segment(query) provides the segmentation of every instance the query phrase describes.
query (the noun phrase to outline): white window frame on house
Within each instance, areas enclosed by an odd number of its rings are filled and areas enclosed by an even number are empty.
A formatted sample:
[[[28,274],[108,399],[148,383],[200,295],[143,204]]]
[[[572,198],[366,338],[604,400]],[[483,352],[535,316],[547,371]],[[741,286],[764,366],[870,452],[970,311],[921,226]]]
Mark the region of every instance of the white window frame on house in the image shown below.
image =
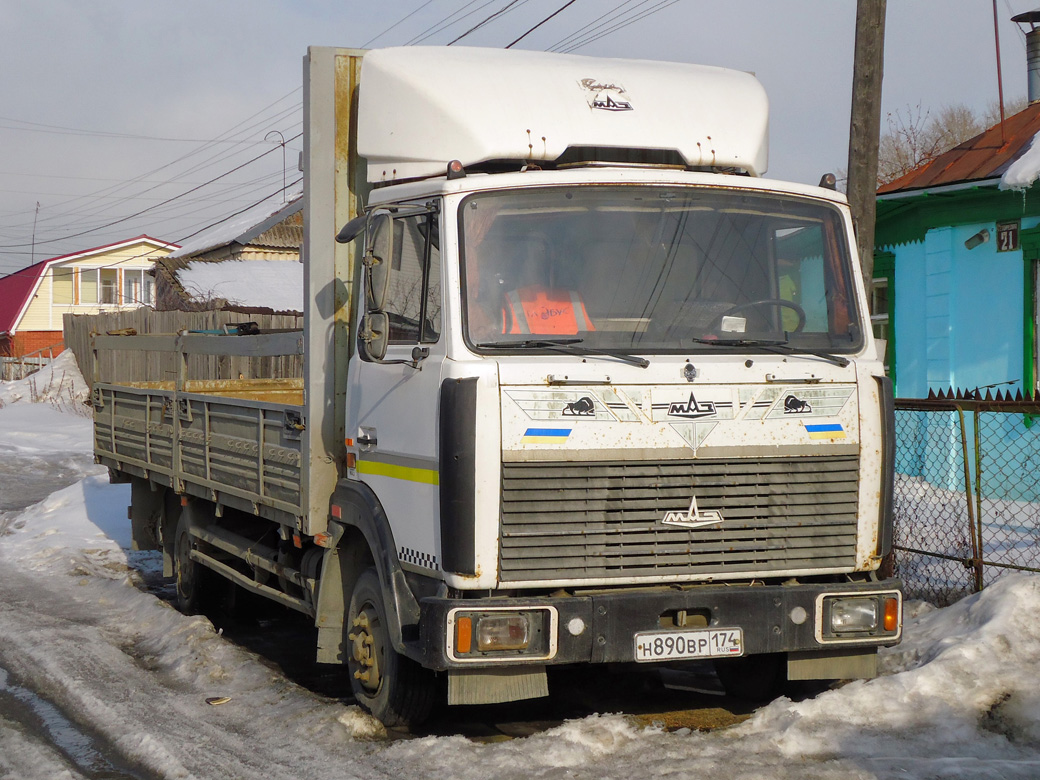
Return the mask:
[[[889,277],[878,277],[872,279],[870,308],[871,314],[871,323],[875,338],[883,339],[887,341],[889,324],[890,319],[887,302],[888,301]],[[873,313],[878,311],[878,288],[884,288],[886,305],[881,313]]]
[[[147,273],[147,269],[123,269],[122,274],[122,304],[127,306],[142,305],[153,305],[154,299],[154,279]]]

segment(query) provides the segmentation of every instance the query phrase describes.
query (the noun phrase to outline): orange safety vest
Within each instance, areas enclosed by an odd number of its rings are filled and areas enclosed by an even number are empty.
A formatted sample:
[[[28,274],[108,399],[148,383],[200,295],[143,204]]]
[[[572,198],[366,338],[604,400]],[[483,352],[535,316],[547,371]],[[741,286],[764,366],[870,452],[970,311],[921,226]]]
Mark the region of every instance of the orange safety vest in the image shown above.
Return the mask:
[[[561,334],[568,335],[595,330],[579,295],[573,291],[549,289],[534,284],[506,294],[506,305],[503,311],[503,333],[516,334]]]

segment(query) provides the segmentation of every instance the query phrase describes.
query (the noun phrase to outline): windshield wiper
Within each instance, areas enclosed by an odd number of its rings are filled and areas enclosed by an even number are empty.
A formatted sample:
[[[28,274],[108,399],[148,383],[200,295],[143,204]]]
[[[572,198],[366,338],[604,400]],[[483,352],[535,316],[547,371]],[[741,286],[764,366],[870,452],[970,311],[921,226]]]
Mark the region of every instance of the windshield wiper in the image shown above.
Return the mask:
[[[618,351],[587,347],[575,346],[583,342],[583,338],[560,338],[558,339],[537,339],[484,342],[475,345],[479,348],[504,349],[546,349],[572,355],[591,356],[598,355],[615,358],[646,369],[650,364],[647,359]]]
[[[720,339],[694,338],[693,341],[701,344],[730,347],[754,347],[778,354],[787,355],[810,355],[828,361],[843,368],[851,364],[849,359],[820,350],[792,347],[787,340],[741,339]]]

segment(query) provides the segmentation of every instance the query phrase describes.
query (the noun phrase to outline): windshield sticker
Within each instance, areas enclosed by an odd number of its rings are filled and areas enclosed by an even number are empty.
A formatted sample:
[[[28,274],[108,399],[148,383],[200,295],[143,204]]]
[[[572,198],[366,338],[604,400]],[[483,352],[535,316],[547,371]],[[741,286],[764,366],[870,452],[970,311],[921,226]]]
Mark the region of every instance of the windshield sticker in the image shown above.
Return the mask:
[[[571,433],[572,429],[542,428],[527,428],[521,440],[522,444],[560,444],[565,443]]]
[[[846,433],[841,423],[821,424],[814,424],[804,423],[805,429],[811,439],[816,440],[827,440],[842,439],[846,438]]]

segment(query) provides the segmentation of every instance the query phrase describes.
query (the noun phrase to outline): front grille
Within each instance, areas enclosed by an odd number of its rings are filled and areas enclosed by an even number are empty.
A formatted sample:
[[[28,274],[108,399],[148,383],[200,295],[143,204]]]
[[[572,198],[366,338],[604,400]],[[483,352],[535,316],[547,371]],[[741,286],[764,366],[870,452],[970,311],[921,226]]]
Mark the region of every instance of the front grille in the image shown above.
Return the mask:
[[[859,464],[857,455],[844,456],[651,462],[503,463],[500,571],[503,582],[686,575],[710,576],[778,572],[787,570],[848,568],[855,563]],[[687,511],[694,494],[700,510],[718,510],[724,519],[721,525],[694,529],[662,525],[666,511]]]

